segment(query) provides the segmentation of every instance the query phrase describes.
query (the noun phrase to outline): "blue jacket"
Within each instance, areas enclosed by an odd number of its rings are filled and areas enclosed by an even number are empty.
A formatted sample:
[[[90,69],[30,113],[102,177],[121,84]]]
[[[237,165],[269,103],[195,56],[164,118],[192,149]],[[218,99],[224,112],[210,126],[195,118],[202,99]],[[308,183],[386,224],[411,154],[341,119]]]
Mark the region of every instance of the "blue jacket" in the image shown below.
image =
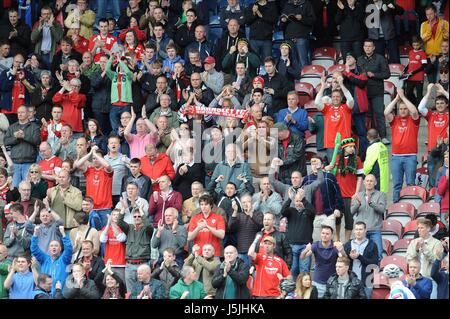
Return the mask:
[[[15,76],[10,73],[11,69],[10,70],[6,70],[0,73],[0,109],[4,109],[11,112],[12,106],[12,88],[13,90]],[[34,77],[29,71],[23,70],[25,74],[25,79],[33,86],[35,82]],[[29,106],[31,96],[27,89],[25,89],[25,103]]]
[[[205,59],[205,58],[213,53],[213,47],[208,40],[206,40],[200,43],[197,41],[195,41],[189,44],[185,49],[184,55],[185,59],[188,59],[188,53],[190,49],[197,49],[200,53],[200,58],[202,62],[202,64]]]
[[[344,209],[344,204],[340,190],[340,189],[337,183],[336,177],[332,174],[324,172],[324,182],[321,183],[319,187],[324,208],[324,213],[328,216],[332,214],[335,209],[339,209],[342,214]],[[302,183],[302,187],[305,185],[309,185],[317,179],[317,175],[312,174],[305,177]]]
[[[408,287],[413,293],[417,300],[418,299],[430,299],[431,294],[432,290],[432,283],[431,279],[421,276],[420,278],[416,279],[416,282],[414,286],[409,286],[405,280],[402,281],[404,285]]]
[[[368,243],[364,250],[363,254],[359,254],[358,258],[361,263],[362,267],[361,276],[361,281],[364,286],[366,286],[366,279],[372,272],[371,267],[367,267],[370,265],[378,265],[378,250],[377,246],[373,240],[367,239]],[[351,240],[350,240],[344,244],[344,249],[345,253],[349,256],[352,249]],[[350,270],[352,270],[353,264],[353,259],[350,259]]]
[[[167,58],[163,60],[163,73],[167,66],[168,67],[169,67],[172,73],[174,70],[174,64],[178,62],[181,62],[184,66],[184,60],[178,55],[174,58],[176,59],[171,60],[168,56]],[[172,74],[171,76],[170,72],[165,72],[165,75],[170,78],[171,78]]]
[[[172,40],[167,34],[163,34],[163,37],[159,43],[159,47],[158,54],[159,58],[164,59],[166,59],[167,58],[166,47]],[[150,37],[152,38],[149,38],[148,42],[153,44],[156,46],[158,43],[155,37]]]
[[[56,291],[55,286],[57,281],[60,281],[63,286],[68,275],[67,266],[71,264],[72,252],[73,250],[71,242],[68,236],[64,236],[62,239],[64,249],[61,255],[57,259],[53,260],[51,256],[41,250],[38,246],[38,237],[33,236],[31,240],[31,251],[33,256],[37,259],[41,266],[41,273],[46,273],[52,277],[52,296],[55,296]]]
[[[293,134],[299,134],[301,138],[304,138],[306,129],[307,131],[309,124],[308,120],[308,116],[307,112],[299,107],[294,113],[291,113],[288,108],[281,109],[278,113],[277,118],[277,122],[281,122],[287,125]],[[286,121],[285,118],[287,114],[291,114],[295,124]]]
[[[448,299],[449,297],[449,274],[445,270],[441,270],[440,268],[441,260],[435,260],[432,266],[431,273],[431,277],[437,284],[437,299]]]

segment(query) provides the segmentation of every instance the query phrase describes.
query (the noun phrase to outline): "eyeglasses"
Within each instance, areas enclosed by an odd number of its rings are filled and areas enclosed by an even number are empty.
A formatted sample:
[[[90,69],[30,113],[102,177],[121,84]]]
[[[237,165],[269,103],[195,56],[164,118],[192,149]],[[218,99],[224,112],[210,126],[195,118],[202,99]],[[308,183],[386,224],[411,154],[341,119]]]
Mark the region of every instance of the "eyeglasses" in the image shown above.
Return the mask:
[[[448,70],[444,69],[445,70],[440,70],[440,74],[448,74]]]

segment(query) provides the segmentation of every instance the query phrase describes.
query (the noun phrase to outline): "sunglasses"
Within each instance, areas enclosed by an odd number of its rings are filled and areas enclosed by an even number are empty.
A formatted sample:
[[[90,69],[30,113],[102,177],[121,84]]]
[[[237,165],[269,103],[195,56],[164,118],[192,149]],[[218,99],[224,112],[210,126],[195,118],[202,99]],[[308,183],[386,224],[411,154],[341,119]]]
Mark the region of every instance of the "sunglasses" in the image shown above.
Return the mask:
[[[141,216],[133,216],[134,219],[141,218],[143,217]]]
[[[448,74],[448,70],[440,70],[440,74]]]

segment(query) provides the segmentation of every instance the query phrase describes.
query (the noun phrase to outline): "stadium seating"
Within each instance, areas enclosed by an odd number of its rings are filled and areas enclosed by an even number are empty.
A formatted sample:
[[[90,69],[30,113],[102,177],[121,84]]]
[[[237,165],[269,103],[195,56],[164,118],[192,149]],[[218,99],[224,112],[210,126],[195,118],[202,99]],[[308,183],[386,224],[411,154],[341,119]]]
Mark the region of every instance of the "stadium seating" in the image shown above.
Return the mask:
[[[383,258],[380,263],[380,269],[383,269],[386,265],[390,264],[394,264],[398,266],[403,272],[403,274],[407,274],[407,263],[406,258],[402,256],[398,256],[392,255],[393,256],[388,256]]]
[[[384,103],[386,107],[395,97],[395,86],[392,82],[384,80]]]
[[[392,254],[392,246],[391,242],[387,239],[383,238],[382,240],[383,248],[383,254],[382,252],[383,257],[388,256]]]
[[[312,58],[311,64],[320,65],[328,69],[330,67],[336,63],[337,56],[337,52],[335,48],[331,47],[322,47],[314,50]]]
[[[319,65],[307,65],[305,66],[304,66],[301,72],[301,82],[306,82],[312,84],[315,88],[321,81],[321,77],[326,75],[326,70],[323,66]]]
[[[417,220],[412,220],[405,225],[403,234],[402,238],[410,239],[415,237],[414,236],[414,235],[417,230],[418,224],[417,225]]]
[[[407,238],[402,238],[404,239],[400,239],[394,243],[393,249],[392,251],[392,255],[401,256],[406,257],[406,252],[409,245],[412,240],[413,239]]]
[[[409,52],[412,48],[413,47],[409,46],[401,45],[403,46],[399,46],[400,62],[403,66],[407,66],[409,62]]]
[[[309,116],[312,117],[317,113],[319,112],[315,105],[314,100],[310,100],[310,101],[304,104],[304,108],[308,113]]]
[[[423,203],[427,201],[427,193],[426,189],[420,186],[408,186],[401,189],[399,202],[407,202],[413,204],[416,208],[416,209]]]
[[[382,237],[388,240],[393,244],[399,239],[402,238],[402,225],[399,221],[395,220],[384,220],[382,226]]]
[[[387,210],[387,214],[386,219],[392,220],[393,219],[400,221],[403,227],[408,222],[412,220],[415,219],[416,210],[415,209],[414,205],[404,202],[394,203],[389,206]]]
[[[433,187],[429,190],[429,194],[427,202],[434,202],[434,198],[437,191],[437,188],[435,187]]]
[[[297,93],[299,100],[299,105],[301,106],[305,105],[309,101],[314,99],[314,87],[312,84],[304,82],[298,82],[296,83],[295,84],[295,90]]]
[[[440,214],[440,206],[438,203],[430,202],[426,202],[419,206],[419,209],[418,207],[416,218],[423,217],[430,213],[437,215],[439,218]]]
[[[339,72],[344,72],[345,70],[345,65],[343,64],[335,64],[331,66],[327,69],[327,72],[330,76],[333,73],[338,71]]]
[[[403,81],[405,80],[400,80],[400,75],[404,73],[405,68],[406,67],[401,64],[389,64],[390,76],[391,77],[387,80],[393,83],[397,88],[402,88],[403,86]]]

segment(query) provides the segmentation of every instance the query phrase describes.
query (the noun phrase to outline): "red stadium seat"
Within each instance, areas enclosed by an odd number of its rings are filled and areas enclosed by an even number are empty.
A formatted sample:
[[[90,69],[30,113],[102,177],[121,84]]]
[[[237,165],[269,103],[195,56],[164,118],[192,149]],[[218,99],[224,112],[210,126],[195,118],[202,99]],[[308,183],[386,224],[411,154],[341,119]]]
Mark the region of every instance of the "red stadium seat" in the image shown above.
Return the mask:
[[[321,77],[326,75],[326,70],[323,66],[319,65],[307,65],[305,66],[304,66],[301,72],[301,81],[299,82],[306,82],[312,84],[315,88],[321,81]]]
[[[335,48],[329,47],[322,47],[314,50],[312,59],[311,63],[314,64],[323,66],[326,68],[328,68],[336,63],[337,56],[337,52]]]
[[[390,295],[390,288],[375,288],[372,290],[372,294],[371,299],[387,299]]]
[[[403,272],[403,274],[407,274],[407,262],[405,257],[400,256],[396,256],[392,255],[393,256],[388,256],[383,258],[380,263],[380,269],[383,269],[386,265],[390,264],[394,264],[401,268],[401,269]]]
[[[308,102],[303,106],[306,111],[307,111],[309,116],[313,117],[316,113],[320,113],[319,112],[315,105],[314,100],[311,100]]]
[[[401,256],[406,257],[406,252],[409,245],[412,240],[411,238],[404,238],[399,240],[394,244],[394,246],[392,251],[392,255]]]
[[[389,206],[387,210],[387,214],[386,219],[390,219],[388,220],[394,219],[400,221],[402,224],[402,226],[405,226],[408,221],[415,219],[415,208],[413,204],[403,202],[401,203],[394,203]]]
[[[300,106],[304,106],[309,101],[314,99],[314,87],[312,84],[305,82],[298,82],[296,83],[295,84],[295,90],[297,93],[299,100],[299,104]]]
[[[409,46],[401,45],[403,46],[399,46],[400,61],[402,65],[407,66],[409,62],[409,52],[412,48],[413,47]]]
[[[434,198],[437,191],[437,188],[436,187],[432,187],[429,191],[428,202],[434,202]]]
[[[391,242],[387,239],[383,238],[382,240],[383,248],[383,257],[388,256],[392,254],[392,246]]]
[[[395,97],[395,86],[392,82],[385,80],[384,83],[384,103],[386,107]]]
[[[416,218],[423,217],[427,216],[426,215],[431,213],[437,215],[439,218],[440,214],[440,207],[439,203],[430,202],[426,202],[419,206],[417,213]]]
[[[311,147],[316,145],[316,139],[317,135],[313,134],[315,135],[311,135],[310,137],[306,138],[306,142],[305,147]]]
[[[414,235],[417,230],[418,225],[417,220],[412,220],[405,225],[403,234],[402,238],[410,239],[415,237],[414,236]]]
[[[416,208],[416,209],[423,203],[427,201],[427,193],[426,189],[420,186],[408,186],[400,190],[400,198],[399,202],[407,202],[413,204]]]
[[[345,70],[345,65],[343,64],[335,64],[328,68],[327,73],[330,75],[335,72],[337,71],[340,72],[344,72]]]
[[[382,231],[382,237],[389,240],[393,245],[398,239],[402,238],[402,225],[399,221],[395,220],[384,220],[383,223],[381,233]]]
[[[389,282],[387,277],[381,272],[378,269],[374,271],[373,276],[373,284],[374,288],[389,288]]]

